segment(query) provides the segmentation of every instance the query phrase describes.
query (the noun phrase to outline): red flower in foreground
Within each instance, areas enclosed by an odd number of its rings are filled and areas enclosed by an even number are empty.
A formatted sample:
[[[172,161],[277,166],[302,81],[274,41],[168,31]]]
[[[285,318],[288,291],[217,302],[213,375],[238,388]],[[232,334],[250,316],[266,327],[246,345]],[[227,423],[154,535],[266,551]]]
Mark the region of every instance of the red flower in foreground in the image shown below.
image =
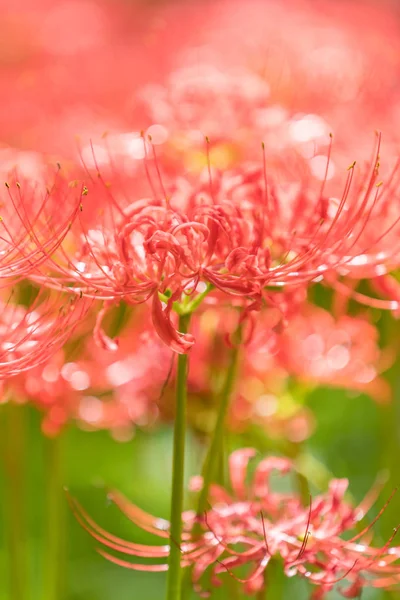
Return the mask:
[[[378,181],[380,137],[375,155],[365,171],[357,173],[353,164],[349,169],[339,199],[330,197],[325,193],[326,181],[314,185],[306,164],[299,159],[289,167],[281,164],[282,173],[268,172],[267,165],[244,164],[240,169],[224,172],[209,172],[195,180],[177,178],[164,188],[158,162],[145,157],[145,167],[153,188],[153,197],[125,198],[123,176],[115,173],[115,187],[105,183],[99,173],[98,184],[91,182],[88,192],[102,208],[95,210],[89,227],[80,219],[81,230],[75,241],[75,254],[72,258],[63,247],[45,275],[36,279],[50,286],[67,287],[69,291],[111,301],[125,300],[134,304],[152,299],[153,323],[162,340],[178,353],[187,353],[194,343],[193,336],[176,331],[171,321],[173,303],[204,289],[207,284],[229,295],[249,299],[261,305],[269,288],[308,284],[325,278],[334,285],[339,275],[365,276],[378,275],[400,262],[400,248],[396,242],[400,218],[394,206],[396,167],[386,187]],[[396,308],[392,302],[370,300],[373,305]],[[153,181],[150,172],[155,170],[157,178]]]
[[[340,581],[347,580],[350,585],[340,590],[344,597],[356,598],[364,585],[388,589],[400,582],[400,564],[395,564],[400,558],[400,548],[390,546],[397,529],[387,543],[380,547],[371,546],[371,527],[383,511],[367,526],[347,540],[341,536],[352,530],[363,519],[375,498],[375,489],[356,509],[343,498],[348,486],[348,480],[331,480],[328,492],[311,499],[308,507],[304,505],[298,492],[281,493],[273,490],[269,480],[272,470],[284,475],[294,471],[293,463],[285,458],[269,457],[261,461],[256,469],[251,484],[246,484],[247,463],[257,452],[252,449],[240,449],[230,456],[230,474],[232,495],[219,485],[213,485],[210,490],[210,509],[203,515],[198,515],[193,511],[185,511],[182,516],[183,523],[182,566],[193,567],[193,582],[197,590],[202,590],[201,578],[209,569],[213,586],[221,585],[219,575],[226,572],[242,583],[247,593],[254,593],[265,586],[264,572],[272,558],[281,557],[286,577],[301,576],[317,587],[314,598],[322,598]],[[80,523],[104,547],[98,551],[109,560],[131,569],[149,571],[166,571],[170,545],[151,546],[129,542],[108,533],[97,525],[72,497],[71,505]],[[139,527],[167,541],[169,537],[169,522],[151,516],[130,503],[119,492],[111,492],[110,497],[126,516]],[[132,563],[109,553],[108,549],[130,556],[160,560],[157,564]],[[234,573],[234,568],[244,565],[250,566],[248,576],[240,580]],[[199,476],[192,480],[192,490],[200,490],[203,482]],[[197,523],[200,533],[192,531]]]

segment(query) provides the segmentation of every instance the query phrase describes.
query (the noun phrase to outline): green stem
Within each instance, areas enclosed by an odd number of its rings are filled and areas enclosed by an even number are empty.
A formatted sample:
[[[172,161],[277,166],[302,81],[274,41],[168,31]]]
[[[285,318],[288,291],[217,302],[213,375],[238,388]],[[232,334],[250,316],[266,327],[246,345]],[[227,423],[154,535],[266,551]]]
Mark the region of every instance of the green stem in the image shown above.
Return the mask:
[[[173,302],[173,308],[176,314],[180,316],[188,316],[192,314],[199,307],[202,302],[214,288],[213,284],[208,284],[205,290],[195,296],[195,298],[190,300],[187,296],[183,302],[177,301]],[[163,302],[168,303],[169,299],[169,295],[158,292],[159,299]]]
[[[4,469],[5,481],[4,498],[6,534],[8,550],[9,596],[10,600],[28,600],[28,575],[27,540],[26,505],[25,501],[27,496],[25,486],[26,466],[25,462],[26,456],[26,411],[25,407],[16,405],[10,402],[7,406],[2,409],[6,412],[6,420],[3,438],[4,448]]]
[[[230,354],[230,358],[225,380],[220,395],[220,399],[216,423],[204,462],[202,471],[203,483],[202,489],[199,496],[197,507],[197,514],[200,515],[207,509],[207,504],[210,485],[216,478],[219,474],[223,473],[223,466],[220,465],[223,458],[223,441],[225,420],[236,378],[238,364],[239,350],[239,344],[241,337],[241,328],[239,327],[236,338],[237,345],[233,347]],[[187,568],[184,579],[182,600],[186,600],[189,596],[190,590],[191,574],[191,570]],[[200,524],[196,524],[193,529],[193,535],[195,536],[199,534],[201,530]],[[234,597],[231,593],[230,597]]]
[[[257,594],[256,596],[256,600],[266,600],[267,596],[266,591],[263,587]]]
[[[166,600],[180,600],[181,590],[181,552],[180,548],[181,542],[182,522],[181,518],[183,507],[184,485],[184,464],[185,442],[186,414],[187,382],[188,358],[186,354],[178,355],[176,387],[176,411],[174,431],[172,487],[170,530],[170,550]],[[190,315],[182,315],[179,319],[179,331],[185,334],[188,330]]]
[[[295,475],[297,486],[301,501],[304,506],[309,506],[310,502],[310,491],[307,478],[302,474],[296,470]]]
[[[63,576],[65,563],[64,546],[65,538],[64,534],[65,530],[65,501],[63,490],[62,437],[58,436],[54,439],[45,440],[46,484],[46,525],[44,559],[44,593],[43,597],[47,600],[63,600]]]
[[[284,597],[285,579],[282,560],[274,557],[270,561],[264,573],[264,586],[257,596],[257,600],[265,600],[268,598],[273,598],[277,600]]]
[[[208,284],[204,292],[199,293],[196,297],[185,306],[184,307],[184,314],[189,314],[193,313],[207,296],[214,288],[212,284]]]
[[[202,489],[199,496],[197,510],[197,514],[200,515],[206,510],[210,485],[215,478],[219,463],[218,458],[222,447],[222,443],[224,432],[224,427],[226,416],[236,377],[238,363],[239,349],[238,344],[232,348],[226,378],[220,396],[220,401],[216,423],[209,447],[207,452],[202,471],[203,483]],[[240,338],[240,331],[238,336]]]

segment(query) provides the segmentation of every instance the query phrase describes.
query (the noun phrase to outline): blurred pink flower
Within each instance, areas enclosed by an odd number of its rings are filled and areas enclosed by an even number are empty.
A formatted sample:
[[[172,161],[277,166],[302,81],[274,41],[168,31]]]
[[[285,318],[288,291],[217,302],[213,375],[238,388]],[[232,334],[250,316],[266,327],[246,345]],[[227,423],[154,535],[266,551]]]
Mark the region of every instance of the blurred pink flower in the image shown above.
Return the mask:
[[[396,7],[389,2],[376,5],[370,3],[353,1],[337,4],[324,0],[292,0],[283,4],[272,0],[252,0],[248,3],[241,0],[220,0],[216,2],[194,3],[192,12],[201,22],[195,33],[191,48],[183,48],[180,65],[195,67],[199,64],[210,64],[221,70],[246,68],[251,72],[263,77],[270,89],[270,101],[286,108],[293,114],[315,113],[332,123],[334,133],[350,141],[349,132],[364,130],[366,121],[372,123],[374,128],[384,128],[384,122],[391,123],[400,91],[394,76],[399,67],[399,28]],[[382,115],[382,104],[389,112]]]
[[[390,366],[384,362],[384,353],[379,349],[377,328],[365,318],[342,315],[335,319],[329,312],[309,304],[289,321],[279,340],[279,348],[276,361],[291,375],[305,381],[356,390],[364,391],[380,401],[388,400],[391,393],[389,384],[379,374],[379,369]]]
[[[169,370],[171,361],[170,352],[149,329],[149,325],[146,319],[140,324],[140,314],[124,331],[119,338],[118,349],[114,352],[102,349],[85,336],[79,340],[79,353],[75,347],[73,359],[69,358],[67,352],[59,351],[43,364],[9,380],[6,385],[20,401],[30,401],[44,414],[42,428],[45,434],[51,436],[57,435],[66,424],[74,422],[81,428],[90,431],[108,428],[115,439],[123,441],[132,437],[135,426],[150,427],[158,416],[157,400]]]
[[[85,299],[55,296],[39,293],[34,301],[26,308],[20,305],[12,304],[10,300],[1,302],[0,331],[0,379],[6,379],[44,363],[52,357],[66,343],[74,329],[86,315],[91,303]]]
[[[289,124],[288,135],[301,130],[310,143],[326,151],[326,136],[312,135],[321,123],[329,123],[329,129],[347,149],[347,161],[362,148],[371,131],[365,132],[365,122],[391,133],[390,123],[398,120],[398,89],[396,76],[399,66],[398,28],[394,10],[386,3],[378,6],[352,1],[338,7],[327,1],[291,0],[283,5],[275,0],[158,3],[93,1],[52,3],[47,0],[17,0],[10,9],[6,0],[2,0],[3,9],[0,21],[0,80],[3,90],[4,118],[0,120],[3,144],[71,156],[75,154],[74,135],[97,139],[105,131],[129,133],[151,126],[168,128],[176,117],[188,127],[212,138],[216,127],[235,138],[232,126],[237,124],[237,136],[241,139],[246,123],[251,123],[250,136],[257,145],[264,139],[265,129],[271,134],[271,148],[284,137],[275,125],[282,119]],[[138,100],[147,83],[146,97],[152,96],[151,110],[147,112]],[[208,109],[187,118],[193,99],[193,88],[197,92],[193,102],[199,109],[203,101]],[[238,85],[241,78],[246,79],[246,85]]]

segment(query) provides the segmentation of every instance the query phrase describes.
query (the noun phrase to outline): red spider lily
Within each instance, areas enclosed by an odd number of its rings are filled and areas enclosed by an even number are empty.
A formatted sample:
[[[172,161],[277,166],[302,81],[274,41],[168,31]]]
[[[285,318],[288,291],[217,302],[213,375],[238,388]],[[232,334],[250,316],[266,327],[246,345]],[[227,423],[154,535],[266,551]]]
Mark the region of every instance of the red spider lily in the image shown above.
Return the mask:
[[[52,255],[66,237],[82,205],[81,193],[71,189],[68,182],[61,173],[60,168],[50,177],[47,171],[36,163],[34,173],[20,175],[15,171],[10,175],[0,195],[0,279],[8,285],[10,279],[17,280],[28,276]]]
[[[390,545],[394,535],[381,548],[370,545],[371,529],[385,507],[371,523],[346,541],[340,536],[356,527],[366,514],[376,497],[378,491],[374,489],[356,509],[343,498],[348,485],[347,480],[332,480],[328,492],[311,499],[309,506],[305,506],[298,492],[281,493],[273,490],[269,475],[275,470],[282,476],[295,470],[290,460],[271,456],[261,461],[256,469],[251,484],[246,483],[247,462],[257,453],[252,449],[240,449],[230,456],[230,474],[232,493],[217,485],[212,486],[210,492],[210,509],[203,515],[197,515],[192,511],[183,512],[182,566],[193,566],[193,582],[198,592],[202,589],[201,580],[206,571],[210,570],[212,586],[222,585],[218,575],[227,572],[243,584],[247,593],[254,593],[265,586],[264,572],[272,558],[281,557],[286,577],[301,576],[317,587],[315,598],[322,598],[339,582],[347,579],[350,587],[340,590],[345,597],[355,597],[364,585],[388,589],[400,582],[400,565],[394,564],[400,557],[400,549]],[[147,571],[166,571],[169,545],[151,546],[129,542],[110,534],[96,524],[74,498],[70,498],[71,506],[80,523],[103,547],[98,551],[112,562],[131,569]],[[109,496],[129,519],[144,530],[164,539],[169,537],[169,522],[151,516],[130,503],[119,492],[112,492]],[[163,560],[154,564],[133,563],[110,554],[109,550],[132,557]],[[252,568],[247,578],[240,579],[234,575],[233,569],[247,564]],[[197,477],[192,480],[191,489],[198,491],[202,485],[201,478]],[[191,533],[196,522],[201,526],[201,534]]]
[[[84,299],[55,296],[50,296],[39,293],[33,303],[28,308],[9,302],[1,302],[0,331],[0,379],[7,379],[12,376],[17,375],[49,360],[66,342],[74,329],[82,320],[87,313],[91,303]]]
[[[89,229],[81,220],[81,236],[76,240],[77,252],[72,260],[62,247],[59,256],[52,261],[52,270],[48,276],[37,278],[51,286],[69,287],[69,291],[107,300],[123,298],[134,304],[153,298],[153,322],[161,338],[176,352],[185,353],[194,345],[192,336],[178,333],[169,318],[174,304],[187,295],[194,295],[201,285],[208,284],[230,295],[251,299],[261,305],[267,287],[308,284],[325,277],[336,285],[339,274],[361,277],[397,264],[400,256],[397,240],[400,218],[393,205],[397,175],[396,166],[385,188],[378,180],[380,136],[376,152],[368,168],[356,179],[354,164],[349,168],[340,200],[325,195],[325,181],[315,189],[303,161],[298,161],[295,173],[288,172],[285,183],[268,175],[267,166],[244,165],[235,171],[208,174],[203,181],[177,180],[165,190],[157,161],[153,163],[163,194],[154,193],[154,198],[140,198],[127,205],[121,194],[121,177],[117,178],[116,190],[104,183],[100,174],[98,184],[84,190],[105,202],[105,209],[96,214]],[[371,300],[371,304],[392,308],[394,304]],[[145,166],[148,172],[149,160],[145,157]]]

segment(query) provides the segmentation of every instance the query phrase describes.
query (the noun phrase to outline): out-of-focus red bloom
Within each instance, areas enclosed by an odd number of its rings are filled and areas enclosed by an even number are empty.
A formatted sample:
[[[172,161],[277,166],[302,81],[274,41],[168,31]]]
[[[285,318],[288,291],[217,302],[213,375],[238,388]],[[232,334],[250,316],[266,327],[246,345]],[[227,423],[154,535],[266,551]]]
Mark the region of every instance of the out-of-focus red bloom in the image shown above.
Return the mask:
[[[44,414],[42,429],[49,436],[57,435],[67,423],[74,422],[83,429],[88,430],[108,429],[115,439],[123,441],[131,438],[135,426],[147,427],[153,424],[158,415],[157,399],[167,376],[171,362],[170,352],[149,329],[148,319],[143,320],[144,326],[136,319],[119,337],[118,349],[114,352],[100,348],[90,340],[82,340],[78,358],[70,359],[61,351],[36,368],[11,379],[6,383],[19,400],[33,402]]]
[[[155,7],[143,2],[60,2],[53,4],[47,0],[18,0],[10,10],[6,0],[2,0],[0,70],[4,104],[7,108],[1,121],[2,141],[15,146],[65,154],[73,152],[72,136],[96,137],[105,131],[124,132],[138,131],[150,125],[169,127],[171,120],[158,93],[152,95],[160,110],[147,116],[138,107],[139,88],[146,83],[172,79],[173,93],[167,93],[173,103],[186,98],[180,92],[203,77],[204,83],[202,98],[209,109],[217,87],[221,97],[232,91],[220,83],[227,74],[242,73],[247,81],[243,89],[254,89],[248,83],[258,78],[269,93],[254,122],[252,139],[263,140],[262,131],[287,114],[297,129],[307,130],[307,116],[309,133],[322,120],[351,147],[351,154],[364,144],[365,122],[385,130],[385,124],[397,121],[398,89],[396,76],[399,65],[398,28],[390,6],[372,7],[352,1],[338,7],[327,1],[312,2],[293,0],[284,4],[271,0],[199,2],[159,4]],[[217,123],[232,136],[230,110],[217,114],[209,132],[196,123],[194,129],[212,137]],[[204,77],[204,69],[211,69],[214,75]],[[258,111],[248,110],[244,120]],[[239,91],[239,98],[245,98],[247,92]],[[217,102],[226,109],[226,102]],[[239,125],[238,136],[244,130]],[[175,114],[180,108],[171,107]]]
[[[367,319],[343,315],[335,319],[328,311],[312,306],[307,306],[289,321],[279,340],[277,359],[281,366],[291,375],[305,381],[367,392],[380,401],[386,401],[390,395],[390,389],[388,383],[378,375],[380,366],[384,367],[383,356],[378,344],[378,330]]]
[[[359,154],[366,145],[373,129],[382,129],[396,154],[397,133],[393,129],[393,123],[399,121],[398,100],[400,92],[395,75],[399,69],[398,21],[391,5],[377,7],[350,1],[339,7],[328,1],[294,0],[284,4],[269,0],[233,1],[220,0],[215,2],[193,4],[191,13],[186,13],[188,29],[194,29],[190,45],[184,46],[165,85],[149,86],[144,94],[149,110],[149,122],[160,144],[163,138],[172,155],[189,168],[199,159],[193,148],[205,135],[210,138],[216,164],[226,167],[246,158],[264,141],[270,154],[279,153],[295,144],[308,160],[313,170],[320,170],[329,148],[329,132],[333,132],[339,151],[335,162],[339,171]],[[241,79],[246,82],[242,87],[236,83]],[[365,123],[371,123],[371,129],[365,129]],[[335,164],[331,164],[331,173],[335,171]]]
[[[337,386],[350,390],[364,391],[380,401],[388,399],[390,392],[387,383],[377,374],[384,365],[384,356],[377,344],[377,330],[366,319],[347,316],[335,318],[321,308],[300,305],[285,317],[284,328],[279,321],[283,317],[275,307],[255,313],[252,336],[243,349],[239,376],[231,399],[228,423],[230,429],[243,431],[253,424],[262,427],[271,439],[281,438],[297,443],[307,438],[313,429],[313,415],[289,388],[289,382]],[[26,397],[45,413],[44,431],[54,435],[65,423],[73,421],[85,429],[109,429],[116,438],[123,439],[135,426],[146,427],[158,420],[169,420],[173,415],[173,392],[175,376],[171,353],[151,329],[147,316],[137,307],[138,315],[117,339],[108,342],[117,346],[113,351],[87,340],[78,357],[68,361],[61,352],[39,367],[8,382],[21,398]],[[219,387],[229,354],[227,340],[236,327],[238,318],[237,309],[222,307],[218,299],[211,296],[209,304],[194,318],[192,330],[197,342],[192,352],[188,382],[188,413],[191,426],[204,434],[212,424]],[[218,300],[218,308],[212,304],[214,299]]]
[[[171,353],[152,330],[148,315],[144,316],[142,311],[138,310],[137,315],[118,337],[118,348],[112,352],[93,343],[88,345],[85,361],[91,377],[91,397],[96,398],[103,402],[103,415],[99,410],[100,418],[91,418],[90,405],[101,407],[99,403],[87,398],[82,398],[75,415],[79,424],[87,429],[109,428],[116,439],[129,438],[135,427],[151,427],[159,416],[159,411],[157,403],[171,366]],[[101,376],[98,370],[101,365]]]
[[[234,430],[245,431],[254,424],[268,432],[268,438],[301,442],[309,436],[313,429],[313,415],[304,404],[304,395],[317,385],[340,387],[350,391],[364,391],[378,401],[388,401],[391,393],[388,384],[379,374],[391,365],[391,352],[379,349],[377,328],[365,317],[344,316],[334,317],[327,311],[305,302],[301,293],[298,304],[289,292],[275,295],[276,306],[263,309],[252,316],[252,323],[245,325],[244,335],[248,338],[242,349],[239,372],[231,399],[227,426]],[[224,300],[211,295],[191,323],[196,343],[191,353],[190,370],[188,374],[188,417],[193,428],[203,433],[212,427],[216,402],[229,358],[229,339],[237,325],[240,306],[228,308]],[[161,414],[170,417],[173,410],[172,394],[174,378],[174,372],[166,389],[160,402]],[[287,312],[282,310],[287,302]]]
[[[86,314],[91,303],[84,299],[58,295],[50,296],[39,293],[35,300],[28,308],[8,302],[1,301],[0,322],[0,379],[7,379],[13,375],[17,375],[47,361],[63,346],[70,336],[73,330],[82,320]]]
[[[267,145],[269,153],[276,154],[294,143],[288,135],[288,119],[285,110],[279,107],[270,107],[268,83],[256,74],[247,69],[221,69],[211,64],[200,65],[196,64],[172,72],[166,85],[154,85],[146,87],[139,93],[147,107],[150,126],[145,133],[150,136],[158,151],[163,156],[165,167],[173,171],[183,164],[189,172],[199,171],[206,165],[205,138],[207,137],[209,146],[208,151],[211,163],[219,168],[233,167],[250,158],[260,158],[262,140]],[[328,130],[323,129],[320,138],[324,134],[329,143]]]
[[[286,577],[301,576],[317,587],[314,598],[323,598],[338,582],[349,580],[348,588],[338,590],[346,597],[356,597],[364,586],[389,589],[400,582],[400,548],[390,546],[394,535],[381,547],[371,546],[371,528],[376,518],[360,532],[358,524],[365,516],[376,496],[373,490],[357,508],[344,499],[348,484],[347,480],[332,480],[327,493],[315,496],[306,507],[297,491],[284,493],[275,491],[269,477],[274,470],[284,476],[294,470],[293,464],[287,458],[269,457],[261,461],[256,469],[251,483],[246,483],[247,462],[257,453],[252,449],[240,449],[230,456],[230,479],[232,494],[220,486],[214,484],[210,490],[210,507],[204,515],[197,515],[192,511],[183,512],[182,566],[193,566],[193,582],[197,591],[202,589],[201,580],[206,571],[210,570],[212,587],[220,585],[219,574],[228,572],[244,585],[245,591],[250,594],[260,590],[266,585],[264,573],[272,558],[281,557]],[[167,569],[168,545],[150,546],[128,542],[105,531],[95,523],[75,500],[71,498],[71,504],[78,519],[85,528],[103,547],[98,551],[108,559],[127,568],[148,571],[163,571]],[[133,505],[118,492],[111,492],[110,497],[127,517],[141,528],[164,539],[169,537],[169,522],[151,516]],[[110,554],[109,550],[132,557],[156,559],[156,564],[132,563],[128,560]],[[248,576],[240,580],[232,570],[245,565],[251,567]],[[202,485],[201,476],[192,479],[191,490],[198,491]],[[202,527],[199,534],[191,533],[195,525]],[[359,532],[349,538],[348,534],[357,526]]]
[[[253,0],[249,3],[242,0],[220,0],[216,2],[193,4],[193,11],[204,25],[197,28],[192,47],[183,50],[180,64],[194,69],[199,65],[209,64],[222,71],[244,68],[264,78],[270,89],[270,103],[283,107],[299,117],[312,113],[320,115],[330,123],[335,134],[341,130],[342,138],[353,144],[359,144],[356,139],[351,140],[347,133],[365,129],[365,122],[374,122],[374,127],[383,128],[387,117],[380,108],[384,105],[390,113],[395,109],[400,88],[392,75],[399,69],[398,23],[396,10],[388,3],[378,5],[353,2],[338,5],[327,1],[294,0],[284,4],[265,0]],[[211,132],[203,132],[211,137]]]
[[[7,109],[0,121],[2,142],[16,147],[56,154],[62,157],[74,155],[76,150],[74,136],[80,135],[87,139],[101,136],[106,131],[129,133],[143,128],[145,116],[139,108],[137,93],[139,86],[154,80],[158,81],[177,64],[177,56],[193,45],[195,29],[200,25],[198,8],[177,3],[153,6],[141,1],[111,3],[106,0],[52,3],[47,0],[17,0],[11,10],[6,0],[2,0],[0,26],[0,81],[3,91],[2,102]]]

